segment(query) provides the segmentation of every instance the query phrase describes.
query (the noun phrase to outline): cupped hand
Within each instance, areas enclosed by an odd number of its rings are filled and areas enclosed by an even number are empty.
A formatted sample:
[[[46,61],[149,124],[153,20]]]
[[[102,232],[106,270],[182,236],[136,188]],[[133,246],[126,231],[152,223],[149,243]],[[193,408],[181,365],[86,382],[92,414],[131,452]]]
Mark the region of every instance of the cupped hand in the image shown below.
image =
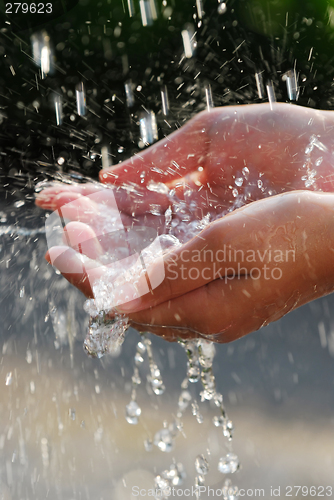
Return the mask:
[[[141,277],[137,277],[136,288],[119,289],[119,310],[129,313],[132,323],[155,333],[170,337],[204,334],[217,341],[233,340],[277,319],[302,304],[332,290],[330,273],[324,272],[324,264],[332,255],[324,235],[331,216],[332,195],[293,191],[297,189],[329,190],[333,189],[331,168],[333,119],[331,113],[276,103],[272,111],[268,105],[257,105],[221,108],[197,116],[177,132],[122,164],[101,172],[100,181],[127,188],[114,190],[125,227],[133,226],[134,220],[160,228],[164,226],[164,210],[170,205],[170,198],[162,188],[162,183],[170,189],[175,189],[176,199],[184,201],[186,206],[198,207],[197,211],[192,210],[193,217],[198,219],[207,213],[217,214],[255,200],[260,200],[245,206],[212,223],[195,238],[164,258],[165,280],[147,294],[138,294]],[[74,221],[67,225],[65,232],[71,236],[67,254],[59,247],[50,249],[46,258],[62,269],[64,276],[88,296],[92,296],[90,281],[103,275],[105,268],[100,258],[116,242],[100,236],[99,221],[101,212],[89,206],[92,186],[64,187],[55,186],[44,191],[36,201],[42,207],[56,210],[65,204],[80,198],[80,209],[67,219]],[[281,260],[274,260],[274,251],[282,252]],[[85,268],[77,254],[86,254]],[[77,245],[84,240],[88,242],[84,250]],[[109,189],[102,203],[108,206]],[[254,252],[254,261],[249,254],[246,260],[246,251]],[[158,216],[152,214],[152,206],[159,212]],[[229,255],[229,248],[240,251]],[[225,262],[221,260],[225,248]],[[294,192],[272,196],[287,191]],[[137,300],[128,300],[139,295]]]

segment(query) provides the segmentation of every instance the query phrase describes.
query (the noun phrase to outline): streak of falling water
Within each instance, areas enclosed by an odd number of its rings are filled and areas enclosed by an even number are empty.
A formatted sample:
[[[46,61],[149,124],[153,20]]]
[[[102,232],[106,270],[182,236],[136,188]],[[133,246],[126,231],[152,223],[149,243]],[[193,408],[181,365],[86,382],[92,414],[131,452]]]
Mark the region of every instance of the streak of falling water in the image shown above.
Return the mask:
[[[46,468],[50,467],[49,466],[49,444],[47,438],[46,439],[45,437],[41,439],[41,451],[43,466]]]
[[[272,111],[273,107],[273,103],[276,102],[275,90],[274,89],[273,83],[270,79],[270,81],[268,81],[266,86],[268,98],[270,104],[270,108]]]
[[[141,114],[139,122],[140,126],[140,133],[141,141],[145,144],[143,145],[148,145],[154,143],[158,138],[158,131],[155,113],[153,111],[149,111]]]
[[[167,116],[169,111],[169,104],[168,93],[166,85],[164,85],[161,89],[161,90],[162,110],[164,115]]]
[[[197,14],[199,19],[202,19],[204,14],[203,7],[203,5],[202,0],[196,0]]]
[[[85,116],[86,112],[86,97],[85,92],[84,85],[82,82],[76,85],[76,94],[77,112],[79,116]]]
[[[57,126],[61,125],[62,123],[62,118],[63,114],[62,109],[62,101],[61,96],[57,95],[56,94],[54,98],[54,102],[56,117],[56,122]]]
[[[294,70],[290,70],[282,76],[286,83],[289,100],[293,101],[297,100],[298,96],[298,90],[296,73]]]
[[[133,88],[133,84],[131,80],[127,80],[124,85],[125,89],[126,101],[127,105],[129,108],[133,106],[135,101],[134,99]]]
[[[143,26],[149,26],[153,24],[153,23],[157,18],[157,10],[155,2],[155,0],[140,0],[139,4],[140,8],[141,17]]]
[[[188,24],[184,30],[182,30],[181,34],[182,36],[184,49],[185,57],[189,58],[193,57],[195,51],[196,45],[195,33],[192,25]]]
[[[259,98],[262,99],[264,98],[265,94],[263,80],[262,74],[260,73],[255,73],[255,77],[258,94]]]
[[[108,146],[103,146],[101,149],[102,168],[103,169],[105,169],[111,166],[112,163],[110,159],[109,149]]]
[[[210,111],[214,106],[213,98],[212,93],[211,85],[209,84],[205,86],[205,94],[207,110]]]
[[[135,10],[133,0],[127,0],[128,7],[129,13],[129,17],[133,17],[135,13]]]
[[[51,69],[52,54],[50,46],[50,38],[47,32],[43,31],[39,33],[34,33],[31,37],[33,57],[34,61],[41,69],[41,76],[43,80],[47,76]]]

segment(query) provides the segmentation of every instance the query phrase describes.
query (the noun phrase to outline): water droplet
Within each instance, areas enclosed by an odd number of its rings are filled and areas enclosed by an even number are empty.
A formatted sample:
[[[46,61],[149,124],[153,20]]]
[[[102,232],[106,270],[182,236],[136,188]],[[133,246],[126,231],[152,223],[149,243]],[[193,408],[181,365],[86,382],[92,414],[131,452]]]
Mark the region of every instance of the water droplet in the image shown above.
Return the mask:
[[[62,124],[63,112],[62,100],[61,96],[57,95],[55,95],[54,98],[54,102],[56,118],[56,122],[57,126],[61,125]]]
[[[249,174],[249,170],[248,167],[245,166],[242,170],[242,173],[247,180]]]
[[[216,427],[223,427],[225,422],[225,418],[222,416],[217,416],[213,417],[213,422]]]
[[[237,197],[238,195],[238,191],[235,187],[232,191],[232,195],[233,197]]]
[[[261,73],[255,73],[255,77],[258,94],[259,98],[262,99],[265,97],[265,94],[263,81],[263,77]]]
[[[181,32],[183,42],[185,57],[187,58],[191,58],[194,54],[196,46],[195,32],[193,26],[190,24],[188,24],[185,29]]]
[[[201,475],[205,475],[207,474],[209,470],[209,466],[208,462],[204,456],[205,455],[198,455],[195,460],[195,466],[197,473]]]
[[[144,355],[146,352],[146,347],[144,343],[140,341],[139,343],[138,341],[137,348],[136,347],[137,351],[138,352],[142,355]]]
[[[239,496],[239,492],[237,486],[233,486],[230,480],[228,478],[225,482],[222,491],[223,489],[223,498],[227,500],[238,500]]]
[[[14,204],[14,207],[17,208],[19,208],[25,205],[25,201],[23,200],[18,200],[20,201],[16,201]]]
[[[190,366],[188,370],[188,380],[192,383],[197,383],[200,378],[200,370],[199,366]]]
[[[170,484],[168,479],[161,476],[162,475],[157,475],[155,478],[155,485],[159,492],[160,499],[161,497],[163,500],[170,490]],[[162,498],[161,495],[164,495]]]
[[[76,94],[77,112],[79,116],[85,116],[86,112],[86,99],[85,90],[83,82],[80,83],[76,85]]]
[[[143,363],[144,361],[144,359],[141,354],[137,352],[135,355],[134,360],[137,366],[138,365],[139,365]]]
[[[138,424],[138,418],[141,414],[141,409],[137,403],[137,402],[133,400],[132,399],[128,405],[126,405],[126,418],[127,422],[134,425]]]
[[[239,177],[235,179],[235,184],[239,187],[241,187],[243,183],[244,179],[241,177]]]
[[[198,344],[199,359],[200,365],[204,368],[211,368],[216,351],[214,343],[210,341],[200,340],[199,339]]]
[[[239,469],[240,465],[239,460],[237,455],[233,453],[229,453],[224,457],[220,458],[218,465],[218,469],[220,472],[225,474],[230,473],[234,473]]]
[[[25,288],[23,285],[20,289],[19,293],[19,297],[22,298],[24,297],[25,293]]]
[[[32,362],[32,352],[28,349],[26,353],[26,360],[28,364],[31,364]]]
[[[172,485],[174,486],[178,486],[182,484],[185,477],[186,476],[183,465],[182,463],[178,462],[179,463],[174,463],[170,466],[169,470],[165,470],[162,474],[162,476],[169,480]]]
[[[155,113],[153,111],[149,111],[141,114],[139,121],[140,131],[141,142],[142,141],[144,145],[148,145],[154,143],[158,138],[158,131]]]
[[[209,111],[214,107],[214,103],[212,93],[211,85],[209,84],[205,86],[205,94],[207,111]]]
[[[192,404],[192,413],[196,418],[197,422],[201,424],[202,422],[203,424],[203,417],[201,413],[199,411],[199,407],[197,402],[195,400]]]
[[[168,93],[166,85],[165,84],[161,90],[162,109],[164,116],[167,116],[169,112],[169,102]]]
[[[132,107],[134,105],[135,101],[133,91],[133,84],[131,80],[125,82],[124,87],[125,87],[126,101],[128,107]]]
[[[267,84],[266,86],[268,98],[270,104],[270,108],[272,111],[273,107],[273,103],[276,102],[276,97],[273,83],[270,79]]]
[[[234,428],[233,424],[231,420],[228,420],[224,422],[223,427],[223,435],[228,438],[229,441],[232,440],[234,429]]]
[[[182,391],[179,397],[178,404],[178,408],[180,412],[183,412],[188,407],[190,400],[191,402],[192,397],[190,393],[191,392],[184,390],[186,391]]]
[[[288,96],[290,100],[297,100],[297,81],[296,72],[293,70],[289,70],[288,72],[283,75],[283,81],[285,78],[287,88]]]
[[[5,385],[8,386],[10,386],[12,383],[13,379],[12,372],[8,372],[6,375],[5,381]]]
[[[161,451],[165,452],[169,452],[173,449],[174,441],[172,434],[169,429],[165,428],[157,432],[154,437],[154,445],[158,447]]]
[[[148,452],[152,451],[153,447],[153,443],[151,439],[146,439],[144,442],[144,446],[146,451]]]
[[[224,2],[220,2],[217,9],[218,14],[221,14],[219,15],[226,13],[227,9],[226,3]]]
[[[69,411],[69,416],[71,420],[75,421],[76,417],[76,413],[75,409],[70,408]]]

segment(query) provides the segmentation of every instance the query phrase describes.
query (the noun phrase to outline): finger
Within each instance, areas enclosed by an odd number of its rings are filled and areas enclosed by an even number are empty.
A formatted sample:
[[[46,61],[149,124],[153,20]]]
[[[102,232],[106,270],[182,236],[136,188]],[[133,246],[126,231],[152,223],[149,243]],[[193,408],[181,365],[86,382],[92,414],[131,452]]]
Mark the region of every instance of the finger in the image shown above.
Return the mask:
[[[66,246],[57,246],[49,249],[45,256],[46,260],[57,269],[61,272],[61,273],[68,281],[82,292],[86,297],[93,298],[93,292],[92,292],[94,284],[98,280],[105,274],[106,270],[102,265],[80,254],[73,249]]]
[[[291,284],[292,274],[288,273],[282,276],[281,281],[260,279],[254,279],[245,276],[232,281],[218,280],[198,289],[149,309],[131,314],[130,321],[138,330],[146,330],[170,340],[175,340],[179,337],[184,338],[202,337],[217,342],[230,342],[257,330],[273,321],[277,320],[292,310],[315,298],[319,293],[314,287],[314,282],[309,284],[306,291],[303,281],[299,287]]]
[[[112,209],[117,210],[132,217],[147,214],[164,214],[170,204],[170,201],[167,195],[168,191],[168,187],[160,187],[160,192],[150,190],[143,186],[136,186],[132,183],[115,189],[108,188],[104,185],[94,184],[73,184],[69,185],[56,183],[54,185],[47,187],[35,195],[35,201],[36,205],[46,210],[56,210],[84,196],[93,201],[97,204],[101,204]],[[78,220],[78,214],[76,214],[76,220]]]
[[[116,203],[120,211],[134,217],[145,214],[163,215],[171,203],[168,195],[169,189],[165,186],[153,188],[159,190],[160,189],[162,192],[151,190],[144,186],[137,186],[132,182],[126,184],[114,191]]]
[[[54,201],[57,195],[64,193],[72,193],[79,194],[85,196],[96,193],[97,191],[101,190],[101,186],[97,183],[75,184],[67,184],[58,182],[49,183],[40,185],[41,191],[35,193],[35,201],[36,205],[46,210],[55,210]]]
[[[72,248],[77,252],[81,254],[85,255],[91,259],[95,260],[100,258],[104,253],[104,251],[93,229],[89,226],[83,223],[79,222],[70,222],[65,226],[63,234],[63,240],[65,244]]]
[[[208,132],[217,113],[202,112],[190,121],[183,127],[144,151],[137,154],[133,157],[118,165],[105,169],[100,172],[100,182],[121,185],[125,183],[132,182],[138,185],[146,185],[150,182],[160,182],[164,183],[179,179],[203,165],[209,145],[208,138]]]

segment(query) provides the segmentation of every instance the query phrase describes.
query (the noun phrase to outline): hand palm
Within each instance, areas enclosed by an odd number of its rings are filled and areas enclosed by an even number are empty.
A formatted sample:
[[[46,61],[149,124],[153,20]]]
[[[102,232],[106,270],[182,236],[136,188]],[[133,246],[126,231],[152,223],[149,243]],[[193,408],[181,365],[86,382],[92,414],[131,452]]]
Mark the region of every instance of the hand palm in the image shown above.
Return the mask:
[[[245,204],[286,191],[305,189],[331,191],[334,186],[331,173],[333,142],[331,135],[334,121],[331,113],[276,103],[272,111],[269,105],[242,106],[235,108],[219,108],[200,114],[179,130],[150,148],[123,163],[100,172],[101,183],[114,184],[117,204],[122,213],[123,224],[127,227],[136,225],[154,226],[161,234],[165,225],[164,211],[172,205],[176,222],[198,220],[209,212],[214,218]],[[184,324],[188,331],[217,332],[220,340],[235,338],[255,329],[267,322],[276,319],[304,301],[311,300],[312,294],[307,284],[301,285],[302,292],[299,299],[287,306],[291,291],[290,279],[282,284],[278,294],[280,306],[274,308],[274,312],[262,313],[264,302],[269,299],[268,307],[278,300],[276,287],[269,289],[269,283],[264,283],[260,294],[250,290],[254,300],[246,311],[244,324],[235,320],[240,310],[229,306],[239,302],[244,291],[241,281],[236,281],[225,302],[231,313],[230,329],[226,335],[215,312],[217,308],[216,300],[223,284],[211,279],[206,283],[176,283],[178,289],[171,292],[170,286],[157,289],[154,294],[132,310],[137,311],[132,316],[134,322],[171,326],[165,332],[171,334]],[[254,230],[243,230],[238,217],[239,210],[208,230],[207,243],[209,247],[220,241],[226,226],[232,235],[232,242],[238,242],[244,248],[254,243],[254,234],[258,235],[278,224],[287,224],[285,215],[288,209],[290,219],[299,218],[299,194],[295,197],[282,199],[280,210],[265,201],[259,206],[261,217],[256,216]],[[86,255],[95,260],[116,244],[107,237],[96,242],[101,211],[91,207],[87,210],[80,208],[70,220],[85,222],[85,227],[73,223],[67,227],[73,234],[73,248],[86,230],[86,237],[97,243],[87,247]],[[90,194],[90,186],[70,186],[56,194],[56,187],[46,190],[38,203],[45,208],[56,209],[81,195]],[[82,274],[70,272],[64,275],[88,296],[92,293]],[[197,319],[188,303],[205,303],[208,299],[207,316]],[[103,213],[108,207],[109,190],[104,190]],[[175,306],[169,307],[170,313],[163,306],[170,298]],[[299,272],[294,265],[290,270],[298,281]],[[306,199],[304,213],[312,217]],[[160,325],[148,329],[161,334]],[[246,206],[242,214],[252,214]],[[162,192],[172,188],[172,195]],[[176,310],[175,317],[181,318],[181,324],[173,318]],[[49,196],[49,206],[45,200]]]

